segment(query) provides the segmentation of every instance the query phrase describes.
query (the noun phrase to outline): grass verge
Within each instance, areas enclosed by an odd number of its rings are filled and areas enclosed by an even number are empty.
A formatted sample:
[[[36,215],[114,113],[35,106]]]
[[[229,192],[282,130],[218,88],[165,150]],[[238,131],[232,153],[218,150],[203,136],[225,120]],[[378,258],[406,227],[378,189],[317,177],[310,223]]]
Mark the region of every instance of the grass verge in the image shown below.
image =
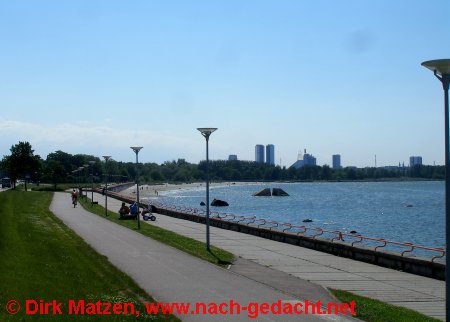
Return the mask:
[[[1,260],[0,271],[0,321],[80,321],[96,321],[100,320],[117,321],[136,320],[136,314],[120,315],[69,315],[69,301],[73,300],[78,304],[79,300],[95,303],[98,301],[114,303],[132,303],[140,313],[139,319],[161,321],[179,321],[176,317],[165,315],[146,315],[143,302],[153,302],[152,298],[127,275],[116,268],[104,256],[100,255],[50,212],[49,207],[52,197],[51,192],[35,192],[8,191],[0,193],[0,256]],[[40,301],[62,303],[60,307],[62,316],[57,309],[53,315],[52,306],[48,315],[43,314],[27,315],[25,311],[27,300],[35,300],[38,305]],[[7,314],[6,304],[11,300],[16,300],[22,308],[16,315]],[[33,304],[28,307],[33,310],[37,307]]]
[[[79,202],[86,210],[109,220],[123,226],[137,231],[146,236],[178,249],[192,255],[202,259],[221,266],[225,266],[233,263],[235,259],[233,254],[229,252],[214,246],[211,246],[211,252],[207,251],[204,243],[159,227],[141,222],[140,230],[137,230],[137,225],[135,220],[119,220],[117,212],[108,211],[108,216],[105,218],[105,209],[103,206],[96,204],[92,205],[90,199],[84,198],[79,198]]]
[[[371,322],[409,322],[413,321],[430,322],[436,322],[440,320],[429,317],[413,310],[388,304],[380,301],[361,296],[359,296],[349,292],[341,290],[330,289],[333,295],[337,297],[340,301],[349,303],[354,300],[356,303],[356,317],[364,321]]]

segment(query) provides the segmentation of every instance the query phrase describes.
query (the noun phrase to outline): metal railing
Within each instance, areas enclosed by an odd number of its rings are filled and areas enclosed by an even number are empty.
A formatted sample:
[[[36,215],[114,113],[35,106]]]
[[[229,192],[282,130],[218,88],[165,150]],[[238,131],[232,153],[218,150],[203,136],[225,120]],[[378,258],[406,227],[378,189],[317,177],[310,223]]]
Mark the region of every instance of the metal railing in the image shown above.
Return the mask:
[[[210,218],[214,218],[225,221],[253,226],[270,230],[275,230],[283,233],[301,236],[306,236],[313,239],[321,239],[336,243],[347,244],[351,246],[360,245],[375,251],[385,250],[400,254],[403,257],[414,257],[413,252],[418,252],[427,253],[432,262],[442,259],[447,254],[443,248],[436,248],[417,245],[410,243],[393,241],[382,238],[378,238],[370,237],[355,233],[348,233],[335,230],[331,230],[315,227],[310,227],[302,225],[294,225],[290,223],[268,220],[254,216],[249,217],[216,211],[210,211]],[[158,208],[204,217],[207,214],[205,210],[185,206],[165,204],[147,201],[148,205],[152,205]]]

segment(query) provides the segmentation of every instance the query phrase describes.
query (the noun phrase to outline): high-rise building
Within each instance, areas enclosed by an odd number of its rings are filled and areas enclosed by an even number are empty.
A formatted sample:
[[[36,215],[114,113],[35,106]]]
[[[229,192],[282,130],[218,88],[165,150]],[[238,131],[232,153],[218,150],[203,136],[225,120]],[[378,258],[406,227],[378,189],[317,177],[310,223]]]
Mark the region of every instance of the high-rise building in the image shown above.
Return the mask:
[[[413,167],[417,165],[422,165],[422,157],[420,156],[411,156],[410,159],[410,167]]]
[[[264,163],[265,158],[264,157],[264,145],[259,145],[259,144],[255,146],[255,162],[262,163]]]
[[[304,166],[316,166],[316,158],[314,157],[310,154],[306,153],[306,148],[303,155],[300,153],[299,152],[298,159],[291,167],[298,169]]]
[[[273,144],[269,144],[267,145],[266,146],[266,163],[272,165],[276,164],[275,163],[275,157],[274,146]]]
[[[332,155],[332,168],[335,169],[340,169],[342,168],[341,163],[341,156],[338,154],[334,155]]]
[[[228,159],[229,161],[233,161],[238,160],[237,155],[229,155]]]

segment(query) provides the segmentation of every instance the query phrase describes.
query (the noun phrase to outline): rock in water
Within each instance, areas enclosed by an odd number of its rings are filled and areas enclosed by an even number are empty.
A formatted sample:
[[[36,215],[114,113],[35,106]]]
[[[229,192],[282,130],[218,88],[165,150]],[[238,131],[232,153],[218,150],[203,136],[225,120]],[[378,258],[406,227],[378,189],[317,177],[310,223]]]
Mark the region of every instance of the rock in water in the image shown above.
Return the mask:
[[[217,199],[215,199],[211,202],[211,206],[229,206],[229,204],[225,201]]]
[[[205,202],[202,201],[200,204],[200,206],[205,206],[206,205]]]
[[[262,190],[253,194],[253,196],[271,196],[271,193],[270,188],[266,188]]]
[[[307,223],[312,222],[314,221],[311,219],[304,219],[303,222]]]
[[[290,195],[283,190],[284,189],[278,188],[273,188],[272,191],[272,196],[288,196]]]

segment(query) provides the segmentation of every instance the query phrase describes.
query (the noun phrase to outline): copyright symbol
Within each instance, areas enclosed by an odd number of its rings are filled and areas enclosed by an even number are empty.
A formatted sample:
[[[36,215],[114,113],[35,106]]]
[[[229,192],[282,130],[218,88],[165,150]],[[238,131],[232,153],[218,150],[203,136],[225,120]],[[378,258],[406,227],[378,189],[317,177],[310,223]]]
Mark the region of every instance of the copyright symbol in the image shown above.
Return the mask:
[[[20,310],[20,305],[18,301],[14,300],[10,300],[6,305],[6,310],[9,314],[13,315],[18,313]]]

